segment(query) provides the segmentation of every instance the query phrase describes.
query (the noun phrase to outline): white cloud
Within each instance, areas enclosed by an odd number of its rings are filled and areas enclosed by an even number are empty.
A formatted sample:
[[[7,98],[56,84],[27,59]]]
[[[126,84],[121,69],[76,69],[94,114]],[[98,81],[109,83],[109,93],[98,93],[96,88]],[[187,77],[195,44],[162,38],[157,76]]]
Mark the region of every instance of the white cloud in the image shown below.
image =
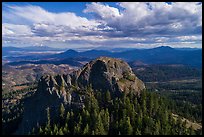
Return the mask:
[[[90,4],[85,5],[88,7],[83,11],[86,13],[96,13],[96,15],[102,19],[109,19],[117,17],[120,17],[121,16],[118,9],[113,7],[110,7],[110,6],[99,3],[92,2],[94,3]]]
[[[75,13],[70,12],[56,13],[49,12],[38,6],[34,6],[30,5],[28,6],[8,6],[8,10],[7,12],[3,12],[3,17],[11,22],[13,22],[13,20],[17,20],[21,23],[23,18],[23,21],[26,21],[32,24],[37,23],[42,23],[58,25],[63,25],[71,27],[72,29],[76,29],[77,27],[81,27],[83,26],[88,27],[92,26],[94,27],[98,25],[98,23],[94,21],[86,19],[87,18],[76,16]],[[15,18],[10,18],[10,16],[11,15]],[[15,19],[16,18],[18,19]]]
[[[18,25],[6,23],[3,23],[2,26],[2,35],[5,36],[25,36],[32,35],[32,33],[30,27],[26,25]]]
[[[94,18],[92,20],[85,17],[81,17],[72,12],[64,12],[58,13],[50,12],[38,6],[29,5],[25,6],[6,6],[6,10],[2,10],[3,20],[2,26],[3,44],[10,44],[14,43],[34,45],[71,45],[80,46],[87,45],[92,46],[113,45],[136,46],[140,45],[147,46],[153,43],[157,44],[178,43],[182,43],[181,45],[185,43],[192,44],[196,42],[202,44],[202,4],[185,2],[168,4],[164,2],[125,2],[117,3],[117,7],[112,7],[107,4],[92,2],[94,3],[87,4],[85,9],[82,11],[86,14],[92,14]]]
[[[176,35],[180,33],[196,33],[197,26],[202,25],[201,21],[202,17],[201,18],[202,12],[202,5],[198,5],[197,3],[174,3],[170,5],[164,2],[154,2],[156,3],[150,2],[122,2],[117,4],[124,9],[119,12],[114,8],[116,12],[112,12],[118,16],[112,16],[107,12],[111,12],[111,7],[106,5],[106,6],[101,3],[94,3],[87,5],[87,9],[85,9],[86,12],[90,12],[94,13],[100,17],[102,21],[104,21],[111,27],[121,31],[125,33],[134,31],[129,35],[138,35],[138,33],[143,34],[159,33]],[[99,11],[100,8],[102,11]]]
[[[202,36],[200,35],[195,35],[191,36],[181,36],[175,37],[179,40],[184,41],[202,41]]]

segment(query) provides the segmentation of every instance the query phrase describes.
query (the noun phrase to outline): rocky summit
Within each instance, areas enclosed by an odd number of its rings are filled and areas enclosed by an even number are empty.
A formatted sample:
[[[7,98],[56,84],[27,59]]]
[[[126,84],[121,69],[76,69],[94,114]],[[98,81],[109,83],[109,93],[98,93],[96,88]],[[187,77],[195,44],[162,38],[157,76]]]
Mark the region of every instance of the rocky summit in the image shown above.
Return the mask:
[[[129,65],[125,62],[119,59],[112,58],[106,57],[100,57],[83,66],[82,68],[70,74],[64,75],[58,75],[54,76],[50,75],[45,75],[41,77],[39,81],[37,90],[33,96],[25,101],[25,105],[24,116],[18,130],[17,129],[17,134],[23,134],[31,131],[33,127],[37,124],[42,124],[46,119],[46,110],[49,106],[50,109],[51,117],[57,114],[57,110],[62,102],[67,107],[71,107],[80,108],[84,106],[83,103],[87,91],[87,87],[92,87],[92,89],[97,90],[103,92],[110,91],[112,96],[119,96],[122,92],[126,94],[127,93],[132,92],[135,94],[139,94],[145,87],[144,83],[139,79],[135,75]]]
[[[144,83],[139,79],[136,77],[129,65],[125,62],[121,60],[113,58],[105,57],[100,57],[83,66],[82,68],[70,74],[66,75],[59,75],[55,76],[47,75],[43,76],[39,81],[37,94],[45,94],[44,96],[49,94],[56,97],[61,98],[64,102],[69,103],[71,102],[71,94],[75,88],[76,89],[83,91],[81,92],[86,92],[85,90],[87,86],[91,86],[94,90],[98,90],[103,92],[108,91],[110,91],[113,95],[117,95],[121,93],[122,92],[128,93],[132,90],[135,94],[139,94],[141,90],[143,90],[145,87]]]
[[[110,91],[114,94],[118,94],[121,92],[126,92],[133,91],[138,94],[141,90],[145,88],[144,83],[136,77],[129,65],[125,62],[121,60],[113,58],[105,57],[100,57],[86,64],[84,67],[77,71],[71,74],[74,79],[74,83],[77,84],[78,87],[82,89],[88,85],[92,85],[92,88],[96,90],[106,91]]]

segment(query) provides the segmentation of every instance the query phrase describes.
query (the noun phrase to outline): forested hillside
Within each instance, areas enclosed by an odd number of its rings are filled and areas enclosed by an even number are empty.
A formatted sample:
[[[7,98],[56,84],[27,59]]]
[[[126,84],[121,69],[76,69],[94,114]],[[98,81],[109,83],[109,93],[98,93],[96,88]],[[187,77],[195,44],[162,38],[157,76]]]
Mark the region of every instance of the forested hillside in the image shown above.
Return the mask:
[[[168,108],[167,102],[161,97],[154,93],[151,93],[147,91],[143,91],[140,96],[136,96],[131,93],[127,95],[125,94],[118,98],[111,97],[110,92],[103,93],[94,91],[89,87],[87,91],[89,97],[85,102],[85,106],[81,109],[67,109],[62,103],[58,110],[58,117],[56,118],[50,117],[50,112],[48,107],[47,110],[47,121],[46,125],[36,126],[31,134],[50,135],[115,135],[160,135],[158,134],[167,135],[190,135],[201,134],[201,131],[195,131],[191,125],[188,129],[186,126],[186,121],[182,121],[182,118],[179,116],[176,120],[172,113]]]

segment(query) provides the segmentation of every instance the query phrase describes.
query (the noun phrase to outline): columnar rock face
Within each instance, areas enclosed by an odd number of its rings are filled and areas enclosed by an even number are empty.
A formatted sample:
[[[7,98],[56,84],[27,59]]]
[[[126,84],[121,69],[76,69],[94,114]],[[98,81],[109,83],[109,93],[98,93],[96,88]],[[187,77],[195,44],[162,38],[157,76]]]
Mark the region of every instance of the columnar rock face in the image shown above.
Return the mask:
[[[129,65],[125,62],[121,60],[112,58],[104,57],[100,57],[88,63],[80,69],[70,74],[66,75],[59,75],[55,76],[47,75],[41,77],[38,83],[38,87],[36,93],[30,98],[25,101],[25,109],[23,118],[18,130],[17,130],[16,134],[27,134],[38,123],[40,125],[45,122],[47,117],[46,110],[49,106],[50,109],[51,117],[55,117],[58,113],[58,108],[62,102],[66,107],[70,107],[74,106],[75,108],[79,108],[83,107],[83,102],[85,97],[86,91],[87,86],[91,85],[93,89],[101,91],[101,92],[110,91],[113,96],[118,96],[123,92],[128,93],[131,91],[136,94],[139,94],[145,87],[144,83],[136,77]],[[80,95],[78,92],[75,91],[80,91]]]
[[[71,103],[71,101],[70,96],[71,96],[69,91],[71,91],[71,83],[69,83],[70,81],[71,80],[69,75],[59,75],[55,76],[47,75],[42,77],[41,77],[40,81],[39,79],[38,88],[36,94],[36,95],[41,96],[47,97],[52,96],[58,99],[59,100],[61,100],[61,103]]]
[[[88,85],[92,85],[93,89],[95,89],[105,91],[109,90],[109,91],[113,93],[118,94],[121,92],[126,92],[133,91],[138,94],[141,90],[145,88],[144,83],[136,77],[129,65],[125,62],[121,60],[107,57],[101,57],[94,60],[87,64],[81,69],[77,71],[72,74],[75,78],[75,82],[79,88],[83,88],[87,86]]]
[[[139,79],[136,77],[129,65],[125,62],[121,60],[107,57],[100,57],[86,64],[85,66],[78,70],[68,75],[59,75],[55,76],[47,75],[42,77],[39,81],[37,94],[44,94],[44,96],[46,96],[50,95],[55,96],[61,99],[66,103],[71,103],[70,97],[74,87],[85,92],[87,91],[83,90],[88,86],[92,86],[93,89],[98,90],[102,92],[107,91],[109,91],[114,95],[120,94],[122,92],[128,93],[132,90],[135,94],[139,94],[141,90],[143,90],[145,87],[144,83]]]

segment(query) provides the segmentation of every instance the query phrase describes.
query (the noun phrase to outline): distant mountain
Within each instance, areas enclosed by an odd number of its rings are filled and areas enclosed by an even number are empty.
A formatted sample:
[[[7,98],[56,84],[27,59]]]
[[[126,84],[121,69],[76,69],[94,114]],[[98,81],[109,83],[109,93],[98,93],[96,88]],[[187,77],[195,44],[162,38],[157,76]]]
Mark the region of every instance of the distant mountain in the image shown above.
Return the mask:
[[[62,58],[69,57],[86,57],[92,59],[102,56],[112,57],[116,58],[120,58],[124,60],[129,62],[133,61],[138,60],[145,64],[180,64],[189,65],[195,67],[201,67],[202,63],[202,51],[201,49],[193,50],[181,50],[167,46],[160,46],[162,47],[158,47],[150,49],[135,49],[119,52],[114,52],[103,50],[91,50],[83,52],[78,52],[73,50],[69,50],[65,52],[58,54],[53,55],[52,57]]]
[[[67,58],[72,57],[70,58],[79,57],[80,56],[78,52],[74,50],[70,49],[66,51],[58,54],[52,55],[49,57],[53,57],[57,58],[55,57],[60,58]]]
[[[108,52],[110,51],[100,50],[88,50],[90,51],[86,51],[79,54],[82,56],[91,57],[92,58],[96,58],[100,56],[110,56],[114,53]]]
[[[185,49],[187,50],[182,49],[172,48],[168,46],[160,46],[162,47],[158,47],[150,49],[131,49],[123,51],[118,52],[114,52],[107,50],[90,50],[82,52],[78,52],[74,50],[70,49],[64,52],[46,55],[38,55],[30,57],[29,56],[23,57],[24,56],[20,57],[18,55],[18,60],[21,58],[25,60],[25,59],[29,59],[28,58],[32,60],[32,58],[36,60],[37,59],[46,59],[53,58],[57,59],[74,58],[85,58],[94,59],[103,56],[118,58],[122,59],[128,62],[135,61],[139,60],[140,61],[145,64],[182,64],[191,66],[199,68],[201,68],[202,64],[202,49],[193,49],[195,50]]]
[[[158,47],[150,49],[150,50],[161,51],[168,51],[176,49],[168,46],[161,46],[159,47]]]
[[[5,56],[9,54],[10,54],[11,51],[22,51],[22,48],[12,47],[2,47],[2,55]]]
[[[202,51],[201,49],[195,50],[178,50],[174,48],[168,47],[166,47],[162,46],[164,47],[159,47],[151,49],[138,49],[130,51],[123,52],[117,53],[113,56],[115,57],[122,58],[126,60],[131,61],[139,60],[144,63],[149,64],[180,64],[189,65],[195,67],[201,67],[202,65]]]

